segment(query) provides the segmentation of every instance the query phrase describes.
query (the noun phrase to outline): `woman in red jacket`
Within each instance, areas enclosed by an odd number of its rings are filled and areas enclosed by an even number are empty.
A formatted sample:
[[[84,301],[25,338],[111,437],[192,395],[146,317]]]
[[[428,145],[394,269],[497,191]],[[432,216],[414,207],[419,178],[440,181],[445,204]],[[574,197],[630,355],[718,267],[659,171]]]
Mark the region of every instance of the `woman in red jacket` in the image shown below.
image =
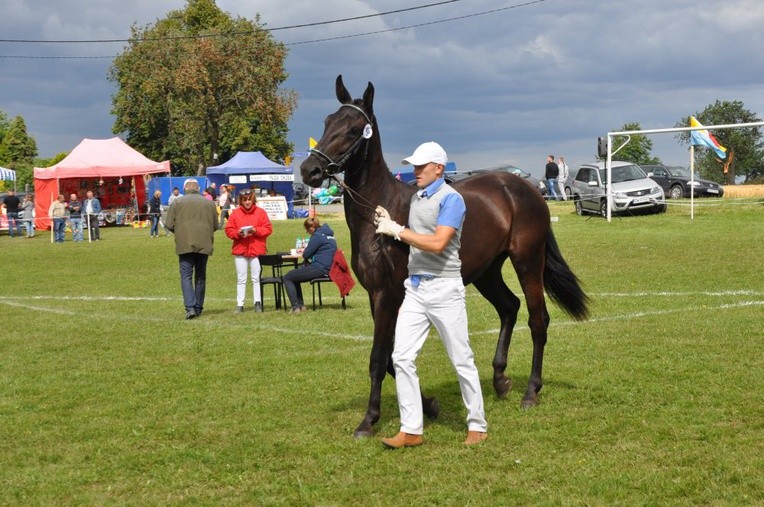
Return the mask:
[[[237,312],[243,312],[246,290],[247,272],[249,267],[253,288],[253,296],[255,312],[262,312],[261,293],[259,280],[261,269],[258,256],[266,254],[266,239],[272,232],[272,225],[265,211],[257,206],[254,191],[250,189],[246,189],[239,192],[238,201],[239,206],[231,213],[225,228],[226,235],[233,240],[232,251],[234,258],[237,275]]]

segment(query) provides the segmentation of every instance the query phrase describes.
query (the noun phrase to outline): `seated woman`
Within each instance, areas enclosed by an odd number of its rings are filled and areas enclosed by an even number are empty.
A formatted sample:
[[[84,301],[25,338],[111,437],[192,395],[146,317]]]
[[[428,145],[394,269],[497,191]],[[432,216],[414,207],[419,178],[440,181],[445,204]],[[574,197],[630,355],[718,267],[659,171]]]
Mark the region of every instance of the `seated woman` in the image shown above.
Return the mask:
[[[333,235],[333,231],[327,224],[321,225],[317,218],[307,218],[304,223],[305,230],[311,237],[307,246],[302,253],[306,263],[298,268],[287,273],[283,277],[284,286],[292,307],[291,313],[298,313],[306,311],[300,283],[309,281],[318,278],[328,276],[337,247],[336,241]]]

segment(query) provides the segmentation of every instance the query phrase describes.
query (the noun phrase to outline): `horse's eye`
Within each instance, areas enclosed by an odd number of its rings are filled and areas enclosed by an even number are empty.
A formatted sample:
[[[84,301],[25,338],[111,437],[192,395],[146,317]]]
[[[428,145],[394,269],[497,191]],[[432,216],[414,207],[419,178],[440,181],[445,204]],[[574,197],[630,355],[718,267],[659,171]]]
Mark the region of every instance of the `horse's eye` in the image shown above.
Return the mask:
[[[354,137],[360,136],[362,132],[361,128],[357,127],[353,126],[355,127],[351,127],[350,132]]]

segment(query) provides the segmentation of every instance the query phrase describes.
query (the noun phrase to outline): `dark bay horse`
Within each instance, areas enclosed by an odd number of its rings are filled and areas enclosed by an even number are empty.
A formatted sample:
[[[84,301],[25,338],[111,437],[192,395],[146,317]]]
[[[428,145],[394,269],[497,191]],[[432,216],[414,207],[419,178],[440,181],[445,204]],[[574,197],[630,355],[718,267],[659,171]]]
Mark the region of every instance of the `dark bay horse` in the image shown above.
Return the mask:
[[[524,408],[538,404],[538,393],[542,386],[542,362],[550,318],[546,306],[544,292],[574,319],[584,319],[588,316],[587,299],[577,278],[562,257],[551,229],[548,207],[538,191],[523,179],[509,173],[488,173],[458,181],[452,185],[464,198],[467,210],[461,240],[462,275],[465,285],[472,284],[494,307],[500,319],[500,332],[493,362],[493,387],[500,398],[506,397],[512,385],[505,374],[509,345],[521,302],[509,289],[502,278],[502,266],[508,257],[515,270],[526,300],[533,345],[532,367],[527,389],[521,403]],[[394,376],[391,359],[398,310],[404,298],[404,281],[407,276],[408,245],[387,236],[375,235],[374,209],[379,204],[388,210],[393,220],[401,224],[407,224],[410,200],[417,188],[399,181],[392,175],[383,158],[380,135],[373,109],[374,87],[369,82],[362,99],[353,100],[339,76],[336,81],[336,95],[342,106],[326,118],[323,135],[311,154],[301,165],[302,180],[308,185],[318,188],[323,180],[340,172],[345,174],[344,210],[351,237],[351,265],[360,283],[368,292],[374,326],[374,333],[370,359],[371,392],[365,417],[355,431],[355,437],[371,436],[380,416],[381,386],[387,372]],[[439,409],[436,399],[423,397],[424,412],[430,417],[436,417]]]

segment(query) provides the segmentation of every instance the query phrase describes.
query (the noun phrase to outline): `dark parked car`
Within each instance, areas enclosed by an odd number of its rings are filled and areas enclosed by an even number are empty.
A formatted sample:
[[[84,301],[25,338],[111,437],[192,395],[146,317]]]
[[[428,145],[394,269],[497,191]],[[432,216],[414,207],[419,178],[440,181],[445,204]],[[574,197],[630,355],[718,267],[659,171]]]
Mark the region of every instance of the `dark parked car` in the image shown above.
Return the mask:
[[[662,187],[667,197],[674,199],[685,197],[690,198],[691,187],[694,197],[702,197],[706,196],[721,197],[724,193],[723,187],[717,183],[707,180],[697,178],[697,173],[691,186],[691,174],[689,169],[679,166],[649,165],[641,165],[642,169],[655,181]]]
[[[446,175],[447,181],[451,182],[460,180],[470,176],[491,172],[506,172],[514,174],[530,182],[542,195],[546,195],[547,191],[545,183],[537,178],[534,177],[529,173],[513,165],[502,165],[493,167],[462,172],[458,172],[454,174]]]

